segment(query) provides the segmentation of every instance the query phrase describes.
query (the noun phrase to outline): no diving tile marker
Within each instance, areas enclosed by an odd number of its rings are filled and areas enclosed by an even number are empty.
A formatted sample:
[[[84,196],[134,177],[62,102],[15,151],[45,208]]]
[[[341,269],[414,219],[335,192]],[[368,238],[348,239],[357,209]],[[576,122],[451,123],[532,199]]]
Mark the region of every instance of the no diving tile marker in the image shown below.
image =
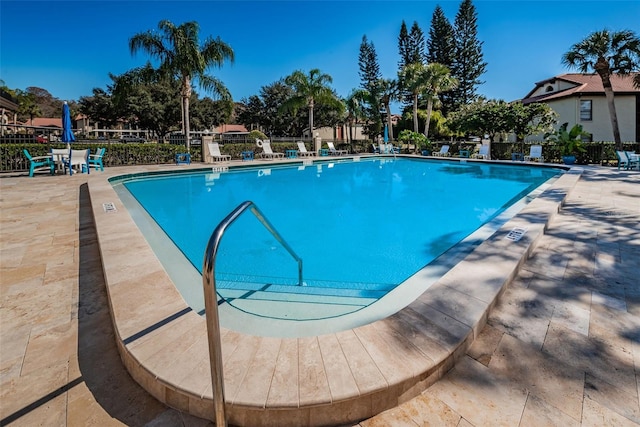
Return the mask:
[[[103,208],[106,213],[116,212],[117,210],[113,202],[109,202],[107,203],[103,203]]]
[[[525,229],[516,227],[511,230],[506,236],[506,238],[512,241],[516,242],[520,240],[523,237],[527,230]]]

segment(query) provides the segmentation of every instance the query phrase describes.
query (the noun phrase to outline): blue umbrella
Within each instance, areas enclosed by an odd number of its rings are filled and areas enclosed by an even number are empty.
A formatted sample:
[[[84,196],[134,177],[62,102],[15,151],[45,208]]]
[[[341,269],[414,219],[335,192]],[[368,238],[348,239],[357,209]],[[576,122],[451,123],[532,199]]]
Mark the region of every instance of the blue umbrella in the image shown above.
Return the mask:
[[[385,144],[387,143],[389,139],[388,136],[388,128],[386,123],[384,126],[384,140]]]
[[[63,105],[62,116],[62,125],[63,131],[61,141],[69,143],[75,141],[75,137],[72,129],[72,125],[71,121],[70,112],[67,102],[65,101]]]

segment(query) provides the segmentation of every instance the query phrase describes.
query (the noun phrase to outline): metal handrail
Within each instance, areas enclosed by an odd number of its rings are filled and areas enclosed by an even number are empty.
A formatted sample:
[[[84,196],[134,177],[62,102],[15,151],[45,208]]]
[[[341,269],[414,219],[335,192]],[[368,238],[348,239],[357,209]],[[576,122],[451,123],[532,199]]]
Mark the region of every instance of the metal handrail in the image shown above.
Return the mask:
[[[206,318],[208,338],[214,407],[216,418],[216,426],[227,426],[225,411],[224,384],[223,377],[221,344],[218,307],[215,277],[215,261],[221,239],[226,229],[248,209],[252,212],[265,227],[287,251],[291,254],[298,264],[298,284],[303,286],[302,260],[276,230],[252,201],[245,201],[232,211],[216,228],[213,232],[208,243],[203,262],[203,282]]]

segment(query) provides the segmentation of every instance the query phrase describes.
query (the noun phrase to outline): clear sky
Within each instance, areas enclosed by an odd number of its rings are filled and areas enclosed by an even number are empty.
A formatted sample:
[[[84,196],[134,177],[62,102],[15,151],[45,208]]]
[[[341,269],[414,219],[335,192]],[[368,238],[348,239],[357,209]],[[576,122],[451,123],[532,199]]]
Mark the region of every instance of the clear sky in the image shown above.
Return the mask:
[[[131,56],[127,41],[134,34],[157,28],[159,20],[167,19],[176,24],[195,20],[200,24],[201,41],[210,36],[219,37],[234,49],[236,62],[210,72],[225,83],[236,100],[258,94],[261,87],[272,83],[299,69],[305,71],[317,68],[333,77],[333,86],[340,96],[345,97],[360,84],[357,59],[363,34],[373,41],[384,78],[396,78],[398,58],[397,38],[403,19],[409,28],[416,20],[427,37],[434,8],[439,3],[452,25],[461,1],[363,1],[250,1],[246,0],[224,1],[131,1],[105,0],[57,1],[0,0],[0,77],[8,87],[22,89],[32,86],[43,88],[61,100],[77,100],[82,96],[90,96],[94,87],[105,89],[110,82],[109,73],[120,74],[146,63],[148,57],[143,53]],[[605,28],[616,31],[626,29],[640,33],[640,0],[614,1],[523,1],[473,0],[478,16],[478,38],[481,42],[487,69],[478,92],[487,97],[510,101],[524,96],[534,87],[534,83],[568,71],[560,62],[561,55],[591,32]]]

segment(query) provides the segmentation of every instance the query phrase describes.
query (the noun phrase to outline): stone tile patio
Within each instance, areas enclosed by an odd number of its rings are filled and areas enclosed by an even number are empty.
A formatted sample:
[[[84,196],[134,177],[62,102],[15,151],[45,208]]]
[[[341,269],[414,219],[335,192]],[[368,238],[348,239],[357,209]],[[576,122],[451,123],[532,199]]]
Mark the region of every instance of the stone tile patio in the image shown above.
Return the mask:
[[[537,248],[493,310],[475,342],[446,376],[410,401],[363,422],[360,426],[480,425],[640,425],[640,173],[587,167],[559,215],[553,220]],[[88,205],[87,179],[95,179],[93,174],[68,176],[0,177],[0,425],[212,425],[208,422],[165,407],[133,381],[124,367],[116,348],[93,218]]]

